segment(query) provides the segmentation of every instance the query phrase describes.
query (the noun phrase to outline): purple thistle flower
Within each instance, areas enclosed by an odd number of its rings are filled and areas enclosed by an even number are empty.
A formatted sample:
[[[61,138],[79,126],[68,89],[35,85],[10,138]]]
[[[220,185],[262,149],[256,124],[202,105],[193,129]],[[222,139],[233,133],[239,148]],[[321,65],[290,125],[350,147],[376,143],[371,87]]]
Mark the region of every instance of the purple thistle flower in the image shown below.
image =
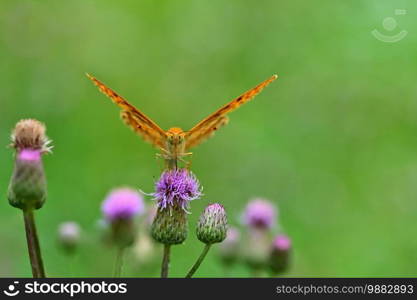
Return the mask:
[[[118,188],[111,191],[104,201],[102,205],[102,211],[106,219],[110,221],[115,221],[121,219],[132,219],[136,215],[144,213],[145,208],[143,198],[138,192],[130,188],[124,187],[126,188]]]
[[[184,211],[187,211],[190,201],[197,199],[202,196],[200,185],[194,174],[193,174],[185,169],[180,169],[176,170],[168,170],[164,171],[155,186],[155,193],[151,194],[158,203],[159,209],[164,209],[168,207],[172,207],[174,204],[178,204]]]
[[[247,206],[245,210],[244,217],[244,223],[251,227],[263,229],[270,229],[274,225],[277,213],[275,207],[272,203],[267,200],[261,198],[257,198],[250,201]]]

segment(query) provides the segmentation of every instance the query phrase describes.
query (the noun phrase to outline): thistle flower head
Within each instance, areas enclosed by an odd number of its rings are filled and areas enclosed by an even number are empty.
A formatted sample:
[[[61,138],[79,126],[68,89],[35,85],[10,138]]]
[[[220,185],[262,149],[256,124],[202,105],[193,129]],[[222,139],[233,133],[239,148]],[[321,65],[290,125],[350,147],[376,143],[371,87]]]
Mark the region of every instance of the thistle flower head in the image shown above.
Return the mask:
[[[50,152],[51,148],[50,141],[45,134],[46,130],[45,126],[40,122],[36,120],[32,119],[25,119],[18,122],[15,127],[11,135],[12,143],[11,145],[19,152],[24,149],[39,150],[41,153]]]
[[[123,187],[114,189],[110,192],[104,201],[101,208],[106,221],[109,223],[111,231],[111,241],[118,245],[120,247],[127,247],[133,244],[136,235],[134,223],[134,217],[137,215],[143,214],[145,209],[142,196],[136,191],[127,187]]]
[[[226,212],[223,206],[217,203],[215,203],[207,206],[201,215],[198,224],[196,232],[198,239],[202,242],[206,244],[220,243],[226,238],[227,228],[227,219]]]
[[[49,141],[45,135],[45,126],[37,120],[29,119],[18,121],[12,134],[12,145],[16,150],[15,164],[13,174],[9,186],[8,195],[9,203],[13,206],[22,209],[32,208],[37,209],[43,206],[46,198],[46,181],[41,156],[45,152],[50,151]]]
[[[244,214],[244,223],[249,226],[255,228],[266,229],[270,229],[274,225],[276,217],[276,208],[272,203],[267,200],[261,198],[257,198],[250,201],[246,207]]]
[[[274,238],[270,255],[270,259],[269,264],[270,268],[273,273],[277,274],[285,272],[288,268],[290,259],[291,247],[291,241],[289,237],[283,234],[279,234]]]
[[[168,207],[172,207],[177,203],[183,210],[187,211],[190,201],[197,199],[202,195],[201,189],[198,181],[194,175],[186,169],[179,169],[177,170],[168,170],[164,171],[155,186],[155,192],[151,194],[158,203],[159,209],[164,209]]]
[[[75,222],[64,222],[59,225],[58,230],[58,240],[63,249],[69,252],[73,252],[77,246],[79,242],[80,238],[80,226]]]
[[[102,205],[102,211],[106,219],[111,222],[116,221],[120,219],[132,219],[136,215],[143,214],[145,209],[144,204],[143,197],[136,191],[130,188],[124,187],[112,190],[108,195],[104,201]]]

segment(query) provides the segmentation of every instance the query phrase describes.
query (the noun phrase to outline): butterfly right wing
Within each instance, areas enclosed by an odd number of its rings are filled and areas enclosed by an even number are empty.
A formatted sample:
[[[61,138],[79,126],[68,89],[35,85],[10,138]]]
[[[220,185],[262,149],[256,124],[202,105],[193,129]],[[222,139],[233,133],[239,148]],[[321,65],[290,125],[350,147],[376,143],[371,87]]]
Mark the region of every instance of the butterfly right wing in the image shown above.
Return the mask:
[[[273,75],[273,76],[257,85],[257,86],[249,90],[225,105],[204,119],[196,125],[186,133],[186,145],[185,147],[187,151],[192,147],[196,146],[204,141],[213,135],[216,130],[227,123],[228,119],[227,114],[235,110],[245,103],[251,100],[258,94],[268,85],[277,78],[277,75]]]
[[[121,116],[124,122],[130,127],[145,140],[156,146],[160,148],[165,148],[165,143],[166,135],[165,131],[161,129],[158,125],[123,98],[114,91],[105,85],[100,81],[92,76],[86,74],[89,79],[93,81],[93,82],[99,89],[103,93],[107,96],[116,104],[122,109]]]

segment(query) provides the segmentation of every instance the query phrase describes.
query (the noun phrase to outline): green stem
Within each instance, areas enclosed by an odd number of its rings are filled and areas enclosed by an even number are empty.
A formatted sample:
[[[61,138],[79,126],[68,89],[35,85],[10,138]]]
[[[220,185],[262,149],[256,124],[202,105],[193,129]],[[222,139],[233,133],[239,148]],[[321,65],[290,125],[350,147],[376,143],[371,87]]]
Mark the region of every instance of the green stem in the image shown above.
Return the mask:
[[[122,270],[123,264],[123,260],[125,247],[121,246],[119,246],[117,250],[115,263],[114,268],[113,277],[117,278],[121,277]]]
[[[211,246],[211,244],[206,244],[202,252],[197,260],[190,270],[186,276],[186,278],[191,278],[196,271],[199,267],[207,254]]]
[[[165,244],[164,243],[164,248],[162,264],[161,269],[161,278],[166,278],[168,277],[170,258],[170,249],[171,245]]]
[[[45,274],[41,253],[36,227],[34,216],[33,209],[26,208],[28,209],[23,209],[23,213],[25,226],[26,236],[30,261],[32,270],[33,278],[46,278]]]

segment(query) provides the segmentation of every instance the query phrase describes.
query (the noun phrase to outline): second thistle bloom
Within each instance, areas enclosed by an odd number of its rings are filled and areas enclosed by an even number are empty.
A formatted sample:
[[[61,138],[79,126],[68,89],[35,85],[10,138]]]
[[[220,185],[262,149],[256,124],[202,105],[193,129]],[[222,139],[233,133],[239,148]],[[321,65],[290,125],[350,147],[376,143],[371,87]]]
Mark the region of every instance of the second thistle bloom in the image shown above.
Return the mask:
[[[143,214],[145,209],[144,204],[143,197],[136,191],[130,188],[125,187],[123,188],[119,188],[112,190],[106,198],[102,205],[102,210],[104,215],[106,219],[110,221],[114,221],[118,219],[129,219],[133,218],[136,214]]]
[[[201,215],[198,223],[196,232],[198,239],[202,242],[206,244],[220,243],[226,238],[227,230],[227,219],[226,212],[223,206],[217,203],[208,205]]]
[[[102,204],[102,211],[106,220],[110,224],[112,232],[112,238],[114,242],[120,246],[125,247],[130,245],[134,242],[135,233],[133,221],[134,217],[144,213],[145,208],[142,196],[136,191],[130,188],[125,187],[123,188],[118,188],[111,191]]]

